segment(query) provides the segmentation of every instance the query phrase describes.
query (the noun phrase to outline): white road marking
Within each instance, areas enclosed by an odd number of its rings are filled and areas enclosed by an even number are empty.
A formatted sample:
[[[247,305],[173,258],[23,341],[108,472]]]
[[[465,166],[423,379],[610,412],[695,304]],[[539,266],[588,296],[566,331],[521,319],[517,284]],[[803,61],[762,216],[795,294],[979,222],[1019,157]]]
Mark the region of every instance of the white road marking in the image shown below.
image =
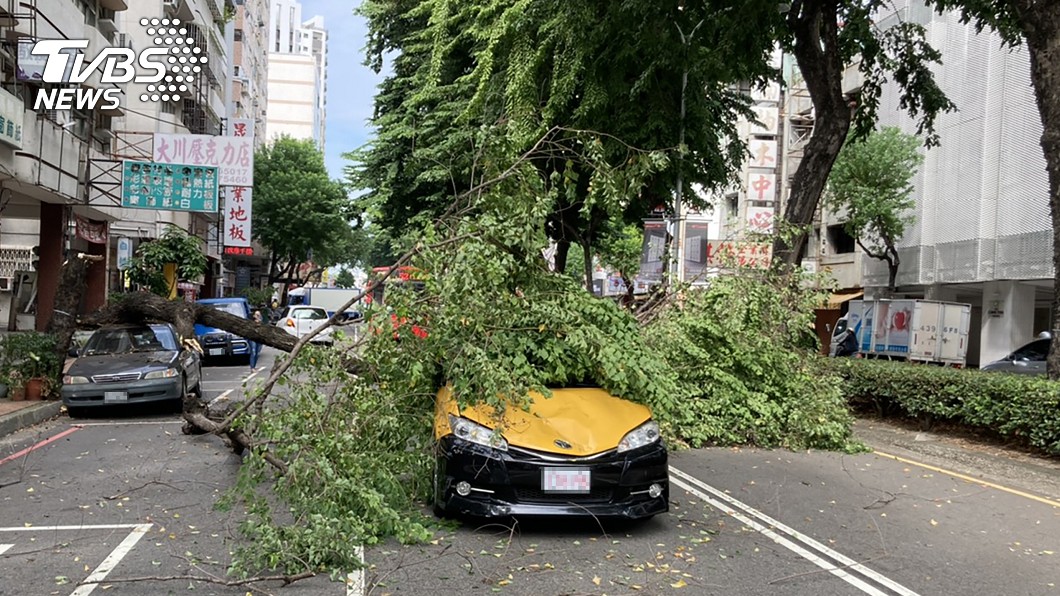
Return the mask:
[[[44,526],[28,526],[0,527],[0,532],[18,532],[41,531],[67,531],[90,530],[105,530],[138,528],[145,525],[149,527],[151,524],[103,524],[101,525],[66,525]]]
[[[918,596],[917,593],[809,537],[802,533],[735,499],[721,491],[688,474],[670,465],[671,482],[695,495],[712,506],[737,519],[777,543],[802,556],[816,565],[873,596],[887,596],[886,592],[881,591],[846,571],[855,571],[902,596]],[[778,531],[784,533],[821,554],[830,558],[842,566],[837,566],[779,534]]]
[[[346,580],[346,596],[365,596],[365,580],[364,569],[362,568],[348,573]],[[364,564],[364,550],[363,546],[355,546],[355,554],[359,560]]]
[[[0,555],[1,555],[14,546],[13,544],[0,544]]]
[[[152,523],[138,524],[131,532],[84,581],[70,596],[89,596],[95,589],[132,549],[137,543],[152,527]]]

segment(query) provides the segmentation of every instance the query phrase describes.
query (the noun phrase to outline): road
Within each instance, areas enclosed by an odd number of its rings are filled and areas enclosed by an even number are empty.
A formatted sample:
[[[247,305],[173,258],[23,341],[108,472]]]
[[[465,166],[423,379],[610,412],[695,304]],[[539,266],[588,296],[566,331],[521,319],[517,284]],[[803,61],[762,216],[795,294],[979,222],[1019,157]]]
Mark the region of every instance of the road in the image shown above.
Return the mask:
[[[466,520],[440,531],[435,542],[411,547],[390,543],[366,549],[368,568],[349,585],[320,577],[269,591],[285,594],[512,594],[792,594],[797,595],[1060,594],[1060,482],[1025,482],[1018,473],[988,482],[948,472],[946,463],[925,453],[870,453],[853,455],[744,449],[704,449],[672,453],[671,511],[644,523],[624,524],[561,520],[502,520],[494,524]],[[221,577],[237,540],[238,513],[217,512],[212,505],[233,480],[240,461],[215,437],[181,435],[178,415],[139,410],[128,415],[115,412],[84,420],[59,419],[0,440],[0,595],[185,594],[245,595],[248,588],[160,578],[197,574]],[[243,367],[206,367],[206,397],[238,398],[249,371]],[[1060,480],[1060,466],[1047,461],[1038,468]],[[974,457],[953,463],[967,474]],[[260,368],[271,366],[272,352],[265,351]],[[261,371],[248,384],[263,381]]]

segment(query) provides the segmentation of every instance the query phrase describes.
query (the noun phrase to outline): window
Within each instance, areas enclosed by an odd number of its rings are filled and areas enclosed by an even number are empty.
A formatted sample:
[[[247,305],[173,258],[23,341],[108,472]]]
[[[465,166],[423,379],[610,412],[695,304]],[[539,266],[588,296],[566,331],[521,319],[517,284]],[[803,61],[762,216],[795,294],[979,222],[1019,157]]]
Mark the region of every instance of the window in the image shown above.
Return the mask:
[[[1017,361],[1030,361],[1034,362],[1041,361],[1045,361],[1049,350],[1051,340],[1046,339],[1037,340],[1018,349],[1011,356],[1012,360]]]
[[[243,41],[243,30],[239,28],[238,28],[234,30],[234,41],[239,42]]]
[[[843,225],[832,225],[827,227],[827,235],[828,243],[834,254],[847,254],[854,253],[856,244],[854,237],[847,233]]]
[[[161,107],[160,109],[162,113],[169,114],[176,114],[176,102],[168,101],[170,102],[161,102]]]

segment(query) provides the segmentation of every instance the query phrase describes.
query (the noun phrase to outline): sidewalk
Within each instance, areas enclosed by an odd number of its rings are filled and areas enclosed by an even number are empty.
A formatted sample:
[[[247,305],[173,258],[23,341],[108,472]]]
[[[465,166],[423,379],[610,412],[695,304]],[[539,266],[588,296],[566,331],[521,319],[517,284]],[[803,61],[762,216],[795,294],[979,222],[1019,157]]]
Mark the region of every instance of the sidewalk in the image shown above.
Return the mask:
[[[33,401],[15,401],[5,398],[0,400],[0,438],[24,428],[37,424],[58,415],[61,410],[62,404],[61,400]]]

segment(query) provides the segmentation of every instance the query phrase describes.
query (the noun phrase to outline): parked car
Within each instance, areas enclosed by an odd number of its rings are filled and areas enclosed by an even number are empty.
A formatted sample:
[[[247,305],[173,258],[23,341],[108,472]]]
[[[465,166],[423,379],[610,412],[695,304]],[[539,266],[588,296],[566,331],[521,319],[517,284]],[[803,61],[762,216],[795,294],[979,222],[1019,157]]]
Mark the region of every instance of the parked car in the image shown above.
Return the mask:
[[[120,325],[103,327],[95,331],[77,352],[77,356],[63,377],[61,392],[63,402],[72,416],[87,408],[134,403],[157,402],[170,402],[177,408],[186,392],[201,394],[201,361],[197,352],[186,348],[182,343],[175,329],[170,324]]]
[[[1047,374],[1046,360],[1050,346],[1050,338],[1035,340],[1023,346],[1001,359],[982,366],[981,371],[1005,372],[1028,375],[1043,375]]]
[[[482,406],[461,409],[448,386],[437,393],[435,417],[436,456],[433,505],[437,515],[455,514],[488,517],[516,515],[569,515],[642,519],[668,511],[668,456],[657,425],[647,407],[613,396],[599,388],[556,388],[549,399],[536,394],[528,411],[513,405],[505,410],[502,430],[496,432],[494,409]]]
[[[250,356],[250,342],[246,339],[223,330],[198,323],[195,326],[195,335],[204,351],[204,356],[207,362],[224,358],[235,358],[244,359],[249,362]],[[228,298],[202,299],[196,302],[245,319],[251,319],[251,309],[248,300],[239,296]]]
[[[321,307],[299,305],[286,307],[275,325],[288,333],[300,339],[325,323],[329,317],[325,309]],[[327,327],[311,341],[314,343],[329,344],[333,342],[333,328]]]

